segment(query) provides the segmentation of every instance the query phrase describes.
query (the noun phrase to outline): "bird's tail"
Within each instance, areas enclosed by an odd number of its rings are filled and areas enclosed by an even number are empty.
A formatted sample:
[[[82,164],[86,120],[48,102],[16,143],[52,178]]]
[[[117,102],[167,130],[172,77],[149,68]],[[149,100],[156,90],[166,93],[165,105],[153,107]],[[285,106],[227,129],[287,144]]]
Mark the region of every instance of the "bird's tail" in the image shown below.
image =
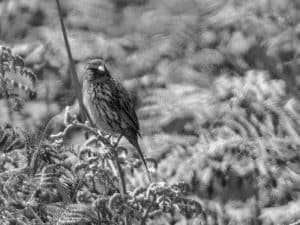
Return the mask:
[[[144,165],[145,169],[146,170],[148,179],[151,184],[151,178],[149,170],[147,166],[146,161],[142,152],[139,144],[137,140],[137,137],[136,139],[130,140],[130,142],[136,149]]]

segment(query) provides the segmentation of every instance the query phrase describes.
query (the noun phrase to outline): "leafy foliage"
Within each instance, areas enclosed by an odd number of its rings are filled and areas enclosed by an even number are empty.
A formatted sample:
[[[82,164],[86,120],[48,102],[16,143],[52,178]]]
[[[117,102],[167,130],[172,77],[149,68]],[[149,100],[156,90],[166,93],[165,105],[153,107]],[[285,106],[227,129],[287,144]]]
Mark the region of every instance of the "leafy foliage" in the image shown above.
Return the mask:
[[[157,172],[166,179],[175,181],[180,180],[193,184],[193,192],[202,200],[216,201],[223,209],[220,213],[213,204],[207,206],[208,214],[215,222],[219,219],[241,224],[252,224],[248,221],[264,222],[269,221],[278,222],[265,216],[264,210],[271,206],[282,205],[298,200],[299,162],[299,102],[294,98],[288,98],[284,82],[280,80],[272,80],[266,72],[250,71],[243,77],[235,77],[223,76],[215,81],[213,92],[206,98],[198,98],[199,93],[196,88],[189,92],[191,104],[181,104],[187,96],[182,94],[182,99],[175,95],[178,90],[168,89],[153,92],[150,98],[152,103],[144,108],[152,115],[158,116],[156,121],[163,121],[157,125],[163,127],[165,115],[157,106],[161,103],[161,96],[167,94],[174,97],[174,101],[167,102],[175,109],[193,113],[195,120],[199,126],[198,130],[199,140],[191,147],[177,146],[166,155],[162,155]],[[242,213],[242,207],[249,212],[236,218],[236,213]],[[243,202],[239,207],[232,205],[232,201]],[[293,218],[286,218],[283,222],[287,222]],[[264,215],[263,221],[260,215]]]
[[[10,163],[11,156],[9,151],[12,147],[7,148],[1,158],[3,165],[0,175],[1,181],[2,212],[0,221],[12,223],[29,224],[36,220],[40,224],[127,224],[133,224],[144,223],[148,220],[153,220],[165,214],[175,215],[177,211],[189,218],[202,212],[201,205],[196,201],[184,198],[186,191],[186,185],[182,184],[170,185],[163,183],[154,183],[144,188],[136,188],[124,195],[120,194],[118,182],[120,178],[117,173],[113,151],[114,145],[110,140],[98,134],[97,130],[79,122],[67,112],[65,120],[66,127],[64,131],[55,135],[47,142],[41,142],[18,150],[14,156],[26,160],[21,164],[14,164],[7,168],[6,164]],[[80,127],[89,131],[93,134],[82,146],[77,149],[65,145],[63,140],[69,131],[75,127]],[[130,162],[129,156],[122,159],[122,166],[133,170],[136,166]]]
[[[6,126],[0,127],[0,146],[1,152],[6,153],[13,151],[17,149],[22,149],[24,146],[25,148],[25,143],[24,139],[22,139],[16,130],[15,130],[7,124]]]
[[[0,80],[0,99],[6,98],[7,99],[11,99],[17,104],[21,104],[22,100],[27,98],[31,99],[35,98],[36,94],[34,88],[36,81],[36,75],[26,67],[24,61],[20,56],[16,56],[12,54],[12,49],[2,46],[1,45],[0,60],[0,71],[1,75]],[[23,83],[20,78],[21,77],[24,78],[27,83]],[[26,96],[21,96],[22,92],[24,92]],[[15,75],[19,75],[20,77],[18,77]]]

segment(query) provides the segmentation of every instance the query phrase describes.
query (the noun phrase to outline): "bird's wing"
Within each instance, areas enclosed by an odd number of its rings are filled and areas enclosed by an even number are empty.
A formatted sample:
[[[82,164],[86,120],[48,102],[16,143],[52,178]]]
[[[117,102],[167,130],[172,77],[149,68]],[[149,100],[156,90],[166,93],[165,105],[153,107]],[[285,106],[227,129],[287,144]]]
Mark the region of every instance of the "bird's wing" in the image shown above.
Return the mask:
[[[129,93],[122,85],[122,84],[116,81],[116,86],[117,86],[116,90],[116,94],[114,95],[116,99],[117,105],[118,108],[121,109],[120,112],[121,120],[122,118],[126,122],[129,127],[130,128],[137,132],[137,133],[140,137],[139,130],[139,124],[137,116],[134,108],[132,99]]]

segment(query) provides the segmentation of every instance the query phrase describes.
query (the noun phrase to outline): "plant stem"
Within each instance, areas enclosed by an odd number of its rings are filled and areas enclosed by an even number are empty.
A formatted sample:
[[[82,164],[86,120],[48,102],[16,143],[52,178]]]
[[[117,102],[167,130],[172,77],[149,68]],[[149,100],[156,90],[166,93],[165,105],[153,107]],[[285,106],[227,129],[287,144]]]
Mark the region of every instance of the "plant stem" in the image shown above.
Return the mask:
[[[126,195],[127,191],[126,190],[125,180],[124,177],[124,173],[119,162],[118,155],[116,151],[116,148],[119,142],[122,137],[122,135],[120,135],[117,140],[117,141],[112,147],[112,151],[114,155],[115,160],[117,165],[118,172],[120,177],[119,186],[120,184],[120,191],[122,196]]]
[[[27,206],[27,207],[31,213],[32,213],[39,225],[44,225],[44,223],[41,219],[35,212],[32,208],[31,206]]]
[[[83,117],[84,122],[87,119],[92,123],[91,119],[86,110],[83,104],[81,87],[79,82],[77,74],[75,69],[75,65],[73,59],[69,43],[65,27],[63,20],[60,3],[59,0],[56,0],[58,13],[59,15],[60,22],[66,48],[69,60],[71,73],[72,78],[73,82],[75,95],[77,98],[79,102],[80,111]]]

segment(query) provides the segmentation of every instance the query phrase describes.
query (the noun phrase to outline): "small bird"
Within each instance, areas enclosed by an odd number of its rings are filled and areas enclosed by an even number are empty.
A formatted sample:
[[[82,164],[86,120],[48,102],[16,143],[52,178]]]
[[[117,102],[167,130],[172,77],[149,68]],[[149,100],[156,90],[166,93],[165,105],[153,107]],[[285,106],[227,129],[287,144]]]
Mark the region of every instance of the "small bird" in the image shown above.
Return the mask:
[[[118,142],[123,135],[135,147],[145,167],[149,181],[151,181],[149,170],[138,142],[138,137],[141,137],[139,130],[139,124],[132,100],[129,93],[122,84],[113,78],[105,65],[104,60],[99,58],[88,60],[83,80],[83,88],[82,92],[83,98],[83,103],[94,125],[102,131],[114,135],[120,135],[118,140]]]

